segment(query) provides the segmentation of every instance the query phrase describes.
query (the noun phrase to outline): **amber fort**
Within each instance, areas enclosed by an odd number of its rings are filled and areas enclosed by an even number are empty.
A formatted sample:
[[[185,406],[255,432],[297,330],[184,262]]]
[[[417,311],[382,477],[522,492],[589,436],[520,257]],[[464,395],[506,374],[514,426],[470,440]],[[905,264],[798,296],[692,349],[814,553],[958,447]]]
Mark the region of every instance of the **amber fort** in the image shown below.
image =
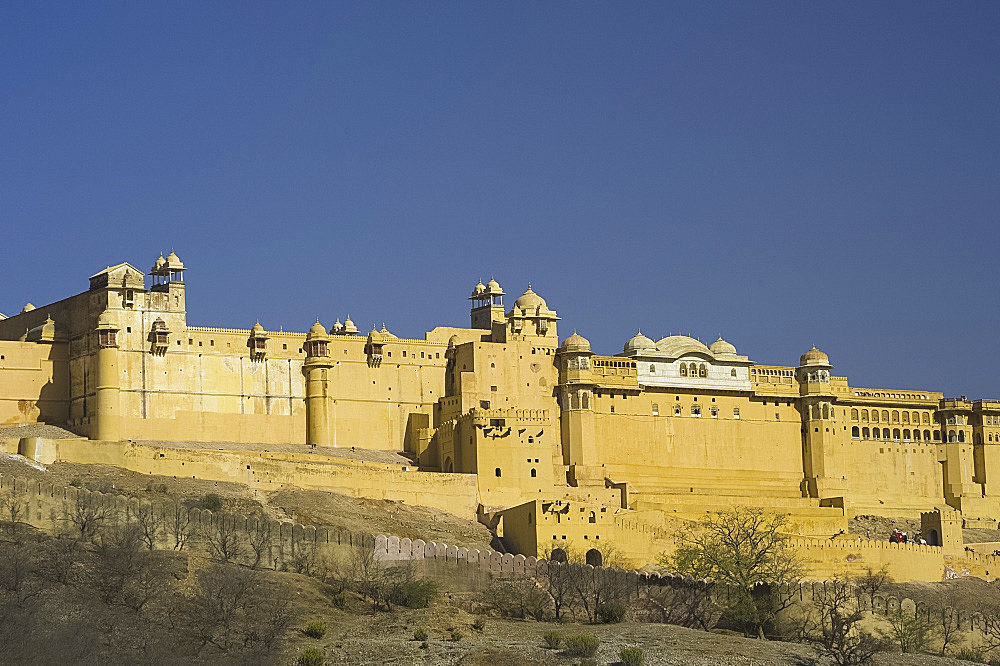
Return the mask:
[[[958,572],[993,578],[1000,564],[963,550],[961,527],[996,527],[1000,512],[1000,401],[972,400],[928,390],[852,386],[848,377],[835,375],[834,359],[814,346],[786,365],[757,363],[752,352],[720,337],[710,344],[679,334],[656,339],[635,331],[622,331],[623,348],[600,354],[530,285],[514,298],[494,278],[455,296],[470,306],[469,327],[435,327],[419,338],[399,338],[384,325],[359,328],[346,313],[303,323],[304,332],[271,330],[250,319],[240,327],[200,327],[187,324],[186,265],[173,251],[144,270],[123,262],[92,274],[82,293],[0,318],[0,423],[5,450],[44,462],[108,463],[144,473],[233,481],[261,488],[301,487],[440,508],[490,525],[509,552],[542,557],[555,546],[588,549],[609,545],[641,566],[670,548],[678,526],[726,506],[757,506],[789,515],[789,528],[818,576],[867,565],[889,566],[898,579],[936,580]],[[926,545],[871,543],[846,533],[847,520],[861,514],[921,519]],[[18,425],[49,424],[60,435],[19,437]]]

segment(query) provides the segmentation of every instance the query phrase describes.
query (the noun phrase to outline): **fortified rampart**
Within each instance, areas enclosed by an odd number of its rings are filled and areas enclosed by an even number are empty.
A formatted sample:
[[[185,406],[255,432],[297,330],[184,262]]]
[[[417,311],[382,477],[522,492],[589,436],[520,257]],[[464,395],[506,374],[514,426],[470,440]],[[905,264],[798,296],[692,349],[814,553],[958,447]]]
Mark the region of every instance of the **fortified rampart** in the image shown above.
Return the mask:
[[[238,533],[234,541],[241,543],[244,557],[251,556],[250,542],[255,535],[267,534],[266,543],[259,566],[277,569],[292,564],[315,548],[330,552],[339,549],[374,546],[374,537],[341,529],[306,525],[290,521],[271,520],[260,515],[246,516],[186,507],[157,499],[143,502],[136,498],[68,486],[55,486],[48,482],[0,474],[0,496],[13,496],[23,501],[26,511],[20,521],[52,534],[73,532],[74,526],[71,516],[78,506],[93,507],[102,511],[109,523],[136,516],[142,507],[156,512],[155,520],[160,526],[155,543],[158,548],[171,550],[175,544],[171,528],[175,520],[180,520],[188,540],[187,548],[207,549],[206,538],[222,522]]]
[[[320,490],[358,497],[396,501],[443,510],[465,517],[474,516],[478,505],[475,475],[418,472],[414,468],[333,457],[320,454],[169,447],[129,442],[104,442],[78,438],[74,439],[43,440],[39,446],[49,452],[49,461],[112,465],[140,473],[238,483],[263,490],[278,490],[287,487]],[[2,440],[7,453],[18,453],[21,440]]]

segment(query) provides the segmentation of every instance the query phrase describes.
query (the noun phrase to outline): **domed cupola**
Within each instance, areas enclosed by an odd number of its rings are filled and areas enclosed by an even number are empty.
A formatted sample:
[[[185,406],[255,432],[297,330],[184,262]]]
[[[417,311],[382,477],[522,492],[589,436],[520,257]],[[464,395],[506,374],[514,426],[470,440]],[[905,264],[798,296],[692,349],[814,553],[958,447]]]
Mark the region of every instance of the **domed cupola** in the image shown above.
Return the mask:
[[[321,324],[317,318],[316,322],[312,325],[307,334],[304,345],[305,352],[307,357],[318,358],[327,356],[327,347],[329,340],[325,327]]]
[[[475,286],[469,298],[472,299],[478,299],[483,297],[486,290],[486,286],[480,280]]]
[[[568,337],[561,343],[560,350],[565,353],[591,353],[591,347],[589,341],[574,330],[573,334]]]
[[[817,366],[824,367],[829,367],[831,366],[828,355],[814,346],[800,357],[799,367]]]
[[[515,302],[515,307],[530,314],[537,314],[548,310],[547,305],[544,299],[533,291],[530,283],[526,290]]]
[[[343,326],[343,333],[347,335],[357,335],[359,331],[355,324],[350,317],[350,315],[348,315],[345,320]]]
[[[719,338],[708,347],[714,356],[728,356],[737,354],[737,350],[735,346],[719,336]]]
[[[639,330],[636,335],[629,339],[625,344],[623,350],[624,354],[629,355],[633,355],[640,352],[652,351],[656,351],[656,343],[651,339],[646,336]]]

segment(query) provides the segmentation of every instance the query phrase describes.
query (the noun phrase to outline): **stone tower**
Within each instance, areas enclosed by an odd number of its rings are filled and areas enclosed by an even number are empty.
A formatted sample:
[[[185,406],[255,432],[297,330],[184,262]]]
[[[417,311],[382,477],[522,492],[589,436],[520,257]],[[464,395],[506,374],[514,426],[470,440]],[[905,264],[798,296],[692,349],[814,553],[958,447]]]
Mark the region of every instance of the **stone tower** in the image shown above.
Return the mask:
[[[303,367],[306,381],[305,389],[306,417],[306,443],[312,446],[332,446],[328,409],[330,397],[328,373],[333,364],[328,355],[328,344],[330,339],[326,330],[317,319],[316,323],[309,329],[304,345],[306,357]]]
[[[834,395],[831,388],[830,373],[832,366],[826,353],[813,347],[800,357],[797,378],[800,386],[804,469],[804,490],[808,496],[822,499],[843,497],[846,489],[843,443],[842,438],[838,437]]]

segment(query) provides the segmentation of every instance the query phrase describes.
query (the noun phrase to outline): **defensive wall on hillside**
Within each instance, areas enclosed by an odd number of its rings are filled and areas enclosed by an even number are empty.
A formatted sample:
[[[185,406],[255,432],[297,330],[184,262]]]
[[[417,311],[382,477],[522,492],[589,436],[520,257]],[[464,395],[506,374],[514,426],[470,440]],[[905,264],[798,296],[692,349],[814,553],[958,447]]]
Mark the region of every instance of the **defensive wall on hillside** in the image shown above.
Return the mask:
[[[104,442],[80,438],[51,440],[30,439],[30,443],[22,439],[1,439],[5,452],[26,454],[42,463],[63,462],[112,465],[140,473],[239,483],[266,491],[287,488],[314,489],[357,497],[403,502],[410,505],[435,508],[468,518],[475,515],[478,505],[475,475],[418,472],[408,467],[306,453],[228,450],[168,447],[126,442]]]

